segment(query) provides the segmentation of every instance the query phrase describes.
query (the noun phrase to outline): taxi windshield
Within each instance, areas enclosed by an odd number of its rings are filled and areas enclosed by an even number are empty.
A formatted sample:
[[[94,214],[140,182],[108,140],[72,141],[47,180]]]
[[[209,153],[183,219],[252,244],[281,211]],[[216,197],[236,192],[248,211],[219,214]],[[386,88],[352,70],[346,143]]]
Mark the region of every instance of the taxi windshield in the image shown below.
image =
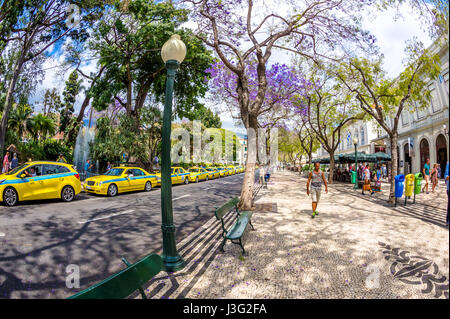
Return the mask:
[[[21,170],[28,166],[30,164],[23,164],[15,168],[7,173],[5,174],[8,175],[13,175],[17,173]]]
[[[112,169],[111,169],[104,174],[104,175],[113,176],[119,176],[123,173],[124,169],[120,168],[114,168]]]

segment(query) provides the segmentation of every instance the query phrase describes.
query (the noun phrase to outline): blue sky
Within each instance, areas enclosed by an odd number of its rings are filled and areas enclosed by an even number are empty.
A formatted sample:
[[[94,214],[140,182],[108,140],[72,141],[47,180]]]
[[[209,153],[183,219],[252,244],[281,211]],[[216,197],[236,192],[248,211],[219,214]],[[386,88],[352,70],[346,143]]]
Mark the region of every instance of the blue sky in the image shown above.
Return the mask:
[[[426,31],[421,24],[421,17],[407,5],[403,5],[399,8],[403,16],[395,20],[395,13],[391,11],[380,12],[375,14],[371,12],[364,14],[364,22],[363,27],[376,36],[378,45],[385,57],[384,67],[390,77],[396,77],[403,69],[402,63],[404,56],[404,49],[406,41],[416,37],[420,40],[427,46],[431,45],[431,41]],[[48,50],[47,54],[50,58],[44,63],[44,68],[47,69],[45,78],[42,84],[37,87],[35,95],[30,102],[39,104],[42,100],[45,89],[56,87],[62,92],[64,86],[64,82],[70,73],[67,71],[63,78],[57,74],[58,68],[53,68],[54,66],[59,65],[63,62],[63,44],[61,40]],[[230,115],[225,112],[220,115],[224,128],[239,132],[244,132],[243,128],[234,126],[235,122]],[[290,54],[284,52],[274,51],[271,60],[273,62],[291,60]],[[83,71],[88,72],[96,70],[96,61],[87,62],[83,67]],[[77,113],[84,97],[83,94],[79,94],[75,107]],[[217,105],[207,102],[207,106],[215,111]]]

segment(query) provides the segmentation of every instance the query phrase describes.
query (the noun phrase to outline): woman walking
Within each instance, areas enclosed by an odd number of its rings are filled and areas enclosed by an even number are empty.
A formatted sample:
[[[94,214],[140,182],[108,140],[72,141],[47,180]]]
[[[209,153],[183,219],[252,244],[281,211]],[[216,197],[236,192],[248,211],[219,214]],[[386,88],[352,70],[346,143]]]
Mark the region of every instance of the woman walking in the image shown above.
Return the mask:
[[[362,194],[365,195],[364,191],[367,190],[369,190],[371,193],[372,196],[374,194],[374,192],[371,188],[370,183],[370,175],[371,175],[370,171],[369,164],[367,164],[364,170],[364,182],[363,187]]]
[[[438,168],[436,163],[435,165],[434,163],[433,168],[431,171],[431,178],[432,188],[432,192],[433,194],[438,183]]]
[[[9,170],[10,163],[9,158],[9,151],[7,151],[5,155],[3,160],[2,173],[7,173]]]

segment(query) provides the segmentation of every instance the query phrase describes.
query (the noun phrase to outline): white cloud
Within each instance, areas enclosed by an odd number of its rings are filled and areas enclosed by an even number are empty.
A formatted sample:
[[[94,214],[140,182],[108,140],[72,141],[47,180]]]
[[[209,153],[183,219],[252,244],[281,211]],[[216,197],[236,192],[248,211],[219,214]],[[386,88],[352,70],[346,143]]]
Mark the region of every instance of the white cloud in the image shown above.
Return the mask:
[[[380,12],[370,11],[364,14],[363,27],[376,36],[378,45],[381,51],[384,55],[384,68],[390,77],[396,77],[404,68],[402,62],[405,58],[404,49],[406,46],[406,41],[410,40],[416,37],[424,43],[425,47],[431,46],[432,42],[428,34],[421,23],[423,20],[418,12],[414,10],[405,3],[399,7],[400,17],[396,20],[396,12],[392,10]]]

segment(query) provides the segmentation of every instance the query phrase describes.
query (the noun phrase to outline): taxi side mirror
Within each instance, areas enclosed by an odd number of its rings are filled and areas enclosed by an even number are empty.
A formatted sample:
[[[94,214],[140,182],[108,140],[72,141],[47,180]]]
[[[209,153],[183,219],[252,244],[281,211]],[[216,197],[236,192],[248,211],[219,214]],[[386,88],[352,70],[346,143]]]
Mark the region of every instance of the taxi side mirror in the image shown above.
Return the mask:
[[[20,175],[20,178],[25,178],[27,175],[23,173],[23,174]]]

